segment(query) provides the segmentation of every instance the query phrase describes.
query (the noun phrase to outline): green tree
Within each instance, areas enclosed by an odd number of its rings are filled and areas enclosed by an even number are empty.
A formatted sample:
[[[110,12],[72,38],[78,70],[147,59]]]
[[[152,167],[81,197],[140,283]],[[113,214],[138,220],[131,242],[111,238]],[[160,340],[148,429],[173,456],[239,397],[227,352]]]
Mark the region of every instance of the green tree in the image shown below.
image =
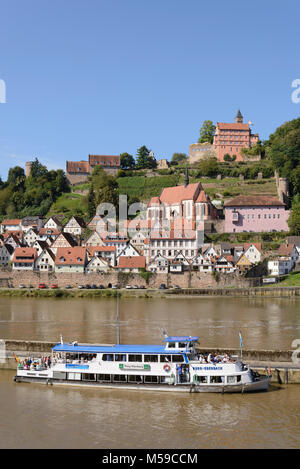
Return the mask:
[[[290,234],[298,236],[300,235],[300,203],[299,201],[293,204],[291,209],[290,214],[288,221],[288,225],[290,230]]]
[[[144,145],[137,150],[136,168],[141,169],[151,169],[156,168],[157,164],[152,152]]]
[[[24,186],[25,179],[25,175],[24,170],[23,168],[19,166],[15,166],[15,167],[9,169],[8,175],[7,182],[8,185],[17,186]]]
[[[171,161],[172,166],[173,165],[182,164],[186,162],[187,158],[187,155],[184,153],[173,153]]]
[[[31,165],[30,176],[34,178],[35,178],[46,175],[48,171],[47,170],[46,166],[42,165],[36,157],[35,159]]]
[[[300,118],[298,118],[287,122],[277,128],[275,132],[271,134],[268,141],[264,142],[265,151],[266,155],[271,161],[274,169],[278,171],[280,176],[289,178],[291,175],[292,189],[293,195],[298,194],[299,186],[296,178],[292,176],[293,171],[300,165]],[[294,172],[294,175],[299,173]]]
[[[216,127],[211,120],[205,120],[203,123],[201,128],[200,129],[200,138],[198,139],[198,143],[203,143],[208,142],[211,144],[213,143],[214,135],[216,128]]]
[[[125,152],[120,155],[120,165],[121,169],[133,169],[135,166],[135,160],[133,156]]]
[[[216,158],[208,158],[210,159],[205,159],[199,162],[198,167],[199,171],[197,176],[215,177],[219,172],[219,166],[218,162]]]
[[[96,209],[96,203],[95,194],[93,186],[93,184],[91,184],[89,190],[87,198],[88,198],[88,202],[87,209],[89,218],[91,218],[95,215]]]

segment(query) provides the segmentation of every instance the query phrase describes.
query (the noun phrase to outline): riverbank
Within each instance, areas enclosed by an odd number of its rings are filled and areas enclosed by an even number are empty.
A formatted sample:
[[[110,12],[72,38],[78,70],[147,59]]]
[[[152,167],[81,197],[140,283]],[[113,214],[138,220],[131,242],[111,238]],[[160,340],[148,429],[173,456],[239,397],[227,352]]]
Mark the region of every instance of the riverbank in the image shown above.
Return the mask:
[[[265,372],[270,368],[272,375],[272,382],[280,384],[300,384],[300,363],[293,362],[293,350],[268,350],[244,349],[242,358],[245,362],[250,364],[253,369],[261,372]],[[27,357],[36,357],[45,356],[51,354],[52,348],[55,344],[54,342],[38,341],[29,341],[2,339],[0,342],[0,370],[8,369],[15,370],[16,366],[15,354],[21,360]],[[200,353],[215,353],[223,355],[227,353],[233,356],[239,356],[240,352],[237,348],[226,348],[198,347],[197,350]]]
[[[80,289],[76,288],[68,289],[60,288],[54,289],[44,288],[46,289],[26,288],[0,288],[0,297],[11,297],[46,298],[103,298],[116,297],[118,292],[120,297],[127,298],[135,297],[144,298],[166,298],[174,295],[179,296],[226,296],[249,297],[300,297],[300,286],[289,287],[274,286],[268,287],[242,288],[232,287],[228,288],[185,288],[155,289],[151,288],[139,289],[128,289],[124,288],[118,289]]]

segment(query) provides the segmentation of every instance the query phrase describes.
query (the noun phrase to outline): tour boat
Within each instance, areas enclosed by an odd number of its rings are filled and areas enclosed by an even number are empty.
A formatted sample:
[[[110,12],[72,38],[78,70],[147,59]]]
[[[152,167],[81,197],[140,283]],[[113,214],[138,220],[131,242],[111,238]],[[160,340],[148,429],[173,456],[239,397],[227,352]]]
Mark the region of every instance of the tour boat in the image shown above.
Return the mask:
[[[268,389],[271,379],[271,375],[261,375],[254,371],[237,357],[204,355],[198,354],[196,346],[199,337],[193,336],[165,336],[164,340],[162,345],[124,345],[119,343],[112,345],[66,343],[62,340],[53,347],[51,357],[40,359],[34,363],[34,359],[25,362],[18,359],[17,373],[14,379],[18,382],[38,382],[50,385],[68,385],[147,390],[191,392],[217,392],[226,393],[264,391]]]

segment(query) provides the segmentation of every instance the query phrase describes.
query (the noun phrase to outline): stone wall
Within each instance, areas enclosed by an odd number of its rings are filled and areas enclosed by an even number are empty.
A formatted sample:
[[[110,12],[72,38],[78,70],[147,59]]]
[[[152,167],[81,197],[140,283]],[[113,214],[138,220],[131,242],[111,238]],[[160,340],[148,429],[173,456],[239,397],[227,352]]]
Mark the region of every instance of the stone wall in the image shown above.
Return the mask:
[[[210,273],[201,273],[196,271],[180,273],[156,274],[148,274],[148,284],[141,274],[121,273],[116,271],[109,273],[92,273],[88,274],[70,273],[23,272],[14,271],[12,272],[0,272],[0,286],[18,288],[20,284],[27,286],[37,287],[39,283],[44,283],[48,286],[55,284],[59,287],[63,288],[69,285],[75,287],[88,284],[102,285],[106,287],[116,284],[125,287],[128,283],[132,286],[136,285],[140,286],[143,285],[150,288],[157,288],[163,283],[169,287],[177,285],[181,288],[204,288],[231,287],[233,286],[241,288],[258,286],[259,278],[247,279],[234,274],[219,274],[214,276]]]
[[[68,180],[71,185],[83,183],[87,182],[89,174],[83,173],[79,174],[75,174],[67,172],[66,171],[66,176]]]

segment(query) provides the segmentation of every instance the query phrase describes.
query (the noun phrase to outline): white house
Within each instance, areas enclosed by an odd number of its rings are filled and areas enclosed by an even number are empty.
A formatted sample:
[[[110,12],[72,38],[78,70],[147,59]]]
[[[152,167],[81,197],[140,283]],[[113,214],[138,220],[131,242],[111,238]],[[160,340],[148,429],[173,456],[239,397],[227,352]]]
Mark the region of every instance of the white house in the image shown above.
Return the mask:
[[[84,220],[81,218],[76,216],[72,216],[64,227],[63,230],[64,233],[69,233],[76,236],[80,236],[85,230],[86,226]]]
[[[116,264],[116,248],[113,246],[90,246],[86,248],[88,260],[89,261],[95,256],[100,257],[104,259],[108,262],[109,266],[114,267]]]
[[[61,231],[62,229],[62,223],[55,217],[53,216],[49,218],[44,225],[44,228],[49,229]]]
[[[104,258],[96,255],[91,259],[86,266],[86,270],[85,268],[86,273],[92,273],[107,272],[110,268],[109,262]]]
[[[35,229],[31,228],[29,228],[29,230],[25,232],[24,237],[23,235],[23,240],[29,248],[30,247],[35,243],[35,242],[38,238],[38,233]]]
[[[29,247],[17,247],[15,250],[13,258],[13,270],[33,270],[34,268],[35,261],[37,257],[37,253],[36,249]]]
[[[205,258],[200,252],[193,260],[192,258],[191,264],[193,268],[193,269],[198,270],[201,272],[212,272],[214,269],[214,263],[211,258]]]
[[[121,256],[132,257],[136,256],[140,256],[140,253],[130,244],[132,243],[127,243],[126,247],[117,255],[116,260],[117,264],[119,263],[119,259]]]
[[[5,245],[5,244],[0,247],[0,265],[3,266],[8,266],[13,257],[14,249],[11,245]]]
[[[16,231],[21,230],[21,219],[6,219],[1,222],[1,233],[3,233],[6,231]]]
[[[249,260],[252,264],[256,264],[260,262],[261,261],[262,251],[261,243],[245,243],[244,246],[244,253],[245,255]]]
[[[100,235],[97,231],[93,231],[83,243],[83,245],[87,247],[92,246],[104,246],[104,243]]]
[[[43,272],[54,272],[55,268],[55,256],[53,252],[52,252],[50,248],[45,248],[38,256],[35,262],[35,269],[40,271]]]
[[[169,260],[165,257],[160,254],[159,254],[155,256],[155,257],[148,265],[147,270],[154,273],[168,273],[169,267]]]

